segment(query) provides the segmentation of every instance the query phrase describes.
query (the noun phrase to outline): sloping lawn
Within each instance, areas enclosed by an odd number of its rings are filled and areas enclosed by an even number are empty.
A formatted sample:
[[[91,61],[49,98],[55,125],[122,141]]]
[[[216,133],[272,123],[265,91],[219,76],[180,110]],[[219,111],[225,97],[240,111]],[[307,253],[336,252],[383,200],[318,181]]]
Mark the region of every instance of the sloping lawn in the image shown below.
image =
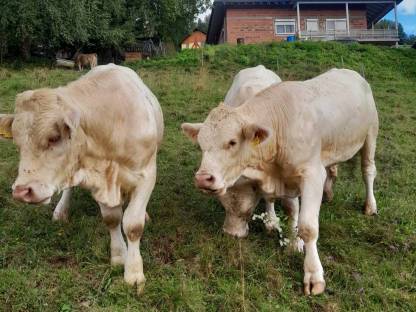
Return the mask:
[[[166,127],[165,140],[159,155],[158,181],[148,208],[152,220],[146,226],[141,248],[147,280],[144,294],[140,297],[123,282],[122,268],[110,268],[108,232],[102,222],[98,207],[87,192],[78,189],[72,201],[70,224],[56,224],[51,221],[53,206],[28,206],[12,201],[10,189],[17,172],[18,154],[12,143],[0,141],[0,311],[416,311],[416,299],[416,50],[379,48],[373,46],[305,43],[285,43],[270,45],[208,48],[203,52],[188,51],[171,58],[128,64],[136,70],[157,96],[164,112]],[[193,185],[193,173],[199,167],[200,152],[178,131],[183,121],[203,121],[209,111],[222,100],[239,68],[262,64],[277,72],[283,80],[308,79],[333,67],[353,68],[363,74],[372,85],[380,116],[380,131],[376,158],[378,173],[375,187],[379,216],[367,217],[361,213],[365,191],[358,157],[341,165],[333,203],[322,205],[318,246],[327,284],[327,291],[319,297],[306,297],[302,295],[303,256],[280,248],[278,236],[268,236],[261,223],[252,221],[248,239],[236,240],[222,233],[223,209],[217,201],[198,192]],[[0,67],[0,112],[12,112],[16,94],[25,90],[62,85],[80,76],[78,72],[51,68],[45,65],[7,66]]]

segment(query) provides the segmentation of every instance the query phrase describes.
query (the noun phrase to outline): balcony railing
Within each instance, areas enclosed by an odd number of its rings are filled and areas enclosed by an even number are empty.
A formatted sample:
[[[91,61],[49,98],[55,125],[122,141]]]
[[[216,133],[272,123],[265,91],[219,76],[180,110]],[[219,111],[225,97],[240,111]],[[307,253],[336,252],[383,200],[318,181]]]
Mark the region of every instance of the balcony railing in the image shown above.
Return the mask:
[[[341,31],[301,31],[301,39],[306,40],[345,40],[368,41],[373,41],[377,42],[388,41],[399,41],[398,30],[370,29],[362,29],[358,30],[352,29],[349,32],[345,30]]]

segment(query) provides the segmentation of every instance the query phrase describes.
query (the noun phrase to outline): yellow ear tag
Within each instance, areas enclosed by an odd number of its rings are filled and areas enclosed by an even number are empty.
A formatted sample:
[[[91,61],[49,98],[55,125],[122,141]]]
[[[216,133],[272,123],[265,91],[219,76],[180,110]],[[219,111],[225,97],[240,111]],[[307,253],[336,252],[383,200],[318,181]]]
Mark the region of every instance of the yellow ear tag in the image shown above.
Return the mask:
[[[258,146],[261,142],[260,143],[260,139],[257,135],[252,141],[252,145],[254,146]]]
[[[13,138],[12,134],[9,130],[2,128],[0,128],[0,136],[4,138],[9,139]]]

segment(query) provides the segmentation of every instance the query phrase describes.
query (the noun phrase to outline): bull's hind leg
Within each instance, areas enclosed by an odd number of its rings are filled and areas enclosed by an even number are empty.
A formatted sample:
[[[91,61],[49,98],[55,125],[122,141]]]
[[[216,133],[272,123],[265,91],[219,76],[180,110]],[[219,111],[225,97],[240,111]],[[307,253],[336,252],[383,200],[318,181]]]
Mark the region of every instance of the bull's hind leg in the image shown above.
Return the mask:
[[[52,220],[55,221],[68,222],[69,212],[70,199],[72,191],[71,189],[67,189],[65,190],[64,190],[60,200],[54,210]]]
[[[326,202],[331,202],[333,199],[333,188],[336,181],[338,169],[337,171],[337,165],[333,165],[326,168],[327,176],[324,186],[324,190],[323,199]]]
[[[123,229],[128,241],[127,257],[125,263],[124,280],[131,285],[137,285],[137,293],[139,294],[143,291],[145,282],[146,280],[143,271],[143,262],[140,250],[140,242],[144,229],[146,217],[146,208],[156,182],[156,160],[155,157],[143,171],[139,182],[132,193],[128,206],[124,213],[123,220]]]
[[[376,201],[373,190],[374,180],[376,176],[376,169],[374,157],[375,157],[376,144],[377,132],[379,131],[375,128],[370,130],[361,151],[361,162],[363,178],[365,183],[366,189],[366,199],[365,203],[364,212],[367,215],[372,215],[377,214],[377,208]]]
[[[121,206],[111,207],[101,204],[99,204],[104,222],[109,230],[110,234],[111,241],[110,245],[111,251],[111,263],[113,266],[118,265],[124,265],[127,252],[126,244],[122,235],[121,228],[121,223],[123,212]]]

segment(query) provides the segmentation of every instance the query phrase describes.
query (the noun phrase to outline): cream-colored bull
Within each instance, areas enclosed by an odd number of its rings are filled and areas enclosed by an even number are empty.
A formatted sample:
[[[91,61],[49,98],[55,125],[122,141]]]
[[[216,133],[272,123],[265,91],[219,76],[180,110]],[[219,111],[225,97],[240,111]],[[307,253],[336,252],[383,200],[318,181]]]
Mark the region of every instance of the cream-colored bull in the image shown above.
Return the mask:
[[[196,174],[199,188],[222,197],[242,176],[259,182],[263,194],[272,198],[301,196],[301,206],[298,223],[300,237],[305,241],[304,284],[305,294],[318,294],[324,292],[325,284],[322,266],[318,255],[317,244],[319,225],[319,213],[325,181],[327,174],[325,168],[352,158],[357,152],[361,151],[363,176],[366,186],[365,214],[371,215],[377,213],[376,202],[373,192],[373,183],[376,173],[374,158],[378,128],[378,115],[370,86],[357,72],[343,69],[334,69],[313,79],[303,82],[285,82],[272,86],[256,95],[237,108],[233,108],[222,104],[211,112],[203,124],[188,124],[184,129],[191,138],[199,143],[203,154],[200,168]]]
[[[139,251],[140,241],[144,228],[147,204],[155,184],[156,176],[156,155],[163,136],[163,117],[158,101],[133,70],[112,64],[97,67],[78,80],[60,88],[27,91],[17,96],[15,115],[0,115],[0,128],[4,134],[11,134],[20,151],[20,159],[18,176],[13,186],[13,195],[15,199],[28,203],[48,203],[55,192],[79,185],[89,190],[100,206],[104,222],[109,229],[111,238],[111,264],[125,266],[124,278],[126,282],[133,285],[137,283],[138,293],[142,290],[145,281],[142,258]],[[66,214],[69,195],[68,190],[63,196],[58,207],[56,214]],[[121,223],[128,242],[126,246],[121,229]],[[123,215],[122,204],[129,202]]]
[[[226,194],[221,196],[217,196],[224,207],[226,212],[223,228],[225,232],[233,236],[241,238],[247,236],[249,231],[248,223],[251,219],[255,208],[259,202],[261,198],[265,198],[266,208],[266,228],[269,232],[276,229],[276,225],[277,217],[275,211],[274,203],[275,199],[262,193],[257,181],[241,177],[233,186],[228,189]],[[231,86],[225,98],[224,104],[231,107],[237,107],[261,91],[273,85],[281,82],[281,79],[273,72],[267,69],[262,65],[241,70],[235,77]],[[297,224],[299,209],[298,198],[282,198],[282,204],[284,209],[288,215],[291,230],[290,241],[290,246],[293,250],[303,252],[303,241],[297,237]],[[328,170],[328,176],[324,193],[327,199],[332,199],[332,186],[336,176],[336,165],[332,168]],[[184,124],[182,128],[186,128],[188,124]]]

